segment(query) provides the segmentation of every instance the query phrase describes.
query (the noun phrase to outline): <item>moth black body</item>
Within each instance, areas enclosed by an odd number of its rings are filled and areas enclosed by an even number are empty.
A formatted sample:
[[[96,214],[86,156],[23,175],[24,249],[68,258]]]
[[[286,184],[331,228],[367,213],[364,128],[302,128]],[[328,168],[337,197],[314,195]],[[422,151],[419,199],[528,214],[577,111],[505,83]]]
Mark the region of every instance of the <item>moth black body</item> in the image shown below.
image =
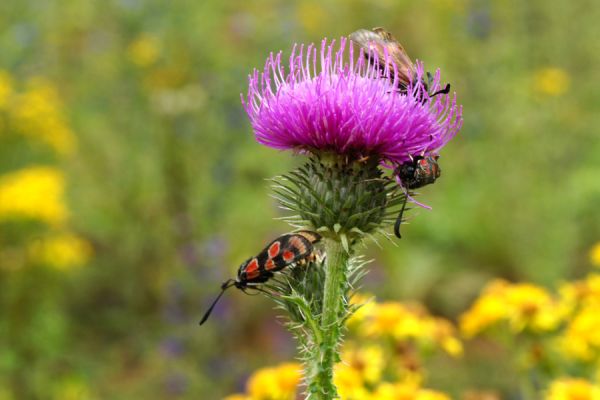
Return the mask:
[[[258,286],[266,282],[273,277],[275,273],[293,264],[304,264],[315,258],[315,250],[313,245],[321,240],[322,237],[316,232],[308,231],[300,231],[283,235],[270,242],[260,253],[255,256],[250,258],[240,265],[235,279],[230,279],[224,282],[221,286],[221,291],[204,315],[200,322],[200,326],[208,319],[216,304],[226,290],[233,286],[245,292],[247,288],[251,287],[261,290]]]
[[[401,238],[400,229],[402,218],[411,189],[416,189],[433,183],[438,179],[441,174],[441,170],[438,163],[439,156],[430,156],[417,156],[399,166],[395,171],[406,191],[404,202],[394,226],[394,232],[397,238]]]

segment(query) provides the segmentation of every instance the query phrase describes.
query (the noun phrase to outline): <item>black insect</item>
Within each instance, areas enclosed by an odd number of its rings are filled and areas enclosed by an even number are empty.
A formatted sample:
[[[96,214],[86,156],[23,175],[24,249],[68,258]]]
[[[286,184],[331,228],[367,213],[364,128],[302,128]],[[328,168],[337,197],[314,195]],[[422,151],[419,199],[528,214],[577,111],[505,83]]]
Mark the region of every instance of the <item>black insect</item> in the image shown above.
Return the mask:
[[[406,93],[409,83],[417,78],[417,71],[415,66],[402,45],[387,31],[379,26],[370,30],[360,29],[349,35],[350,39],[365,50],[364,54],[371,64],[375,63],[374,56],[376,56],[379,67],[383,73],[387,66],[391,72],[391,78],[394,79],[394,71],[393,64],[395,64],[398,81],[398,88],[400,92]],[[434,79],[431,73],[427,72],[425,78],[421,79],[427,93]],[[448,94],[450,89],[450,84],[447,84],[444,88],[428,95],[432,97],[439,94]]]
[[[398,176],[402,185],[406,191],[404,202],[394,226],[394,232],[397,237],[401,239],[400,228],[402,218],[411,189],[419,188],[435,182],[441,175],[441,170],[438,163],[439,156],[430,156],[417,156],[402,164],[395,170],[394,174]]]
[[[226,290],[233,286],[245,292],[248,287],[252,287],[260,290],[257,286],[268,281],[277,272],[292,264],[304,264],[316,258],[315,250],[313,244],[319,242],[322,238],[318,233],[310,231],[298,231],[298,232],[282,235],[271,242],[257,255],[247,260],[243,263],[239,267],[236,279],[230,279],[224,282],[221,286],[221,291],[204,315],[200,322],[200,326],[207,320],[218,301]]]

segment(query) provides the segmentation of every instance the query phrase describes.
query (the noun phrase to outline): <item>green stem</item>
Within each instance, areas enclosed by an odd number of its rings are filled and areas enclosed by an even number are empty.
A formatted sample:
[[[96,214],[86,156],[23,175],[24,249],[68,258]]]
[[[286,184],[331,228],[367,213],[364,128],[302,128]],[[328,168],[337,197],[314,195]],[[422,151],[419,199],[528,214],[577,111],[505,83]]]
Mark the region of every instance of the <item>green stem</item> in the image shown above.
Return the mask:
[[[346,285],[346,272],[349,255],[344,249],[341,242],[331,239],[325,239],[324,243],[327,256],[321,320],[321,341],[318,348],[311,352],[311,357],[309,370],[313,376],[309,376],[309,390],[311,397],[320,400],[330,400],[338,397],[336,389],[333,383],[333,371],[335,363],[339,360],[338,347],[344,324],[343,310],[345,309],[344,300]]]

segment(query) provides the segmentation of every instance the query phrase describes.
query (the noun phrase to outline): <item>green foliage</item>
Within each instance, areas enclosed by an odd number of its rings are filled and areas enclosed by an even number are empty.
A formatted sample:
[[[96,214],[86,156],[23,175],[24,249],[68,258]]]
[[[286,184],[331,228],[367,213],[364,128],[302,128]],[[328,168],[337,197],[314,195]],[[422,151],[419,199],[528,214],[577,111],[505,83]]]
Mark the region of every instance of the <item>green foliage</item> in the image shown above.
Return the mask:
[[[491,275],[547,283],[581,274],[587,267],[586,251],[600,238],[600,142],[595,131],[600,122],[600,52],[596,51],[600,8],[596,2],[463,0],[455,1],[298,1],[103,1],[0,1],[0,69],[8,71],[18,85],[40,75],[52,82],[62,100],[65,117],[79,144],[71,155],[63,158],[17,134],[7,134],[6,120],[0,119],[0,171],[5,174],[36,163],[56,165],[66,174],[69,228],[90,243],[94,251],[89,263],[77,270],[61,271],[40,265],[11,269],[20,258],[23,244],[48,233],[45,227],[24,224],[0,226],[0,342],[0,387],[15,398],[62,398],[75,389],[101,399],[169,398],[216,399],[240,389],[236,386],[253,368],[291,358],[295,351],[284,329],[275,324],[267,302],[231,291],[201,330],[196,322],[222,282],[233,275],[239,263],[264,248],[264,244],[289,228],[272,218],[280,216],[264,179],[298,166],[296,160],[255,143],[238,98],[253,67],[261,68],[269,51],[290,50],[293,42],[314,42],[381,25],[398,37],[410,55],[432,69],[439,66],[464,106],[465,126],[440,156],[442,175],[435,185],[424,188],[418,200],[434,207],[431,212],[413,212],[398,247],[385,243],[364,286],[382,298],[411,298],[425,301],[434,310],[452,317],[463,310]],[[458,396],[466,386],[493,387],[508,393],[512,384],[510,374],[481,374],[483,370],[506,371],[497,350],[483,347],[464,369],[440,360],[432,384]],[[564,72],[566,82],[544,74],[549,68]]]

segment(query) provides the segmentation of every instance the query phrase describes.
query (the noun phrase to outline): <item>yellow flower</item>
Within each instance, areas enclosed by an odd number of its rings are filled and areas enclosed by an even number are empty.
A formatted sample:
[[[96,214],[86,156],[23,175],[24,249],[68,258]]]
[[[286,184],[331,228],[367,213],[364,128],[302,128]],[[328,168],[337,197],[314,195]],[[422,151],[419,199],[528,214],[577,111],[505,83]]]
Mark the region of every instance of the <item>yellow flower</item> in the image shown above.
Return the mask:
[[[8,174],[0,177],[0,219],[29,218],[40,220],[55,225],[59,225],[65,222],[68,214],[64,199],[64,177],[61,171],[51,167],[35,166]]]
[[[418,387],[410,384],[398,383],[392,383],[384,382],[378,386],[373,394],[372,398],[379,400],[414,400],[417,396],[418,391]]]
[[[507,292],[506,299],[508,303],[510,312],[509,321],[514,332],[520,332],[528,326],[537,331],[546,331],[551,330],[557,326],[560,320],[560,316],[556,313],[556,304],[546,290],[533,284],[522,283],[511,285]]]
[[[441,392],[428,389],[422,389],[417,392],[417,397],[416,395],[415,400],[450,400],[449,396]]]
[[[353,305],[361,305],[348,320],[347,324],[350,329],[354,327],[358,326],[367,318],[372,314],[376,306],[376,303],[374,297],[370,295],[357,293],[352,296],[350,303]]]
[[[293,400],[296,396],[296,391],[302,377],[302,368],[300,364],[294,363],[286,363],[275,367],[259,369],[249,379],[247,386],[248,393],[252,399],[259,400]]]
[[[397,330],[398,326],[407,315],[407,310],[402,304],[394,302],[377,303],[371,312],[369,321],[365,325],[365,332],[368,336],[393,335]]]
[[[463,355],[463,347],[462,343],[458,338],[451,336],[444,338],[441,342],[441,346],[443,350],[450,355],[454,357],[459,357]]]
[[[72,234],[61,234],[56,236],[45,238],[41,240],[30,243],[28,249],[31,259],[35,262],[55,267],[55,268],[64,270],[83,265],[88,261],[91,255],[92,251],[90,244],[86,241]]]
[[[506,305],[503,301],[502,295],[507,284],[504,280],[495,280],[485,287],[480,297],[475,302],[468,311],[464,313],[460,318],[460,329],[467,337],[471,337],[479,333],[506,317],[507,313]]]
[[[600,316],[596,305],[586,305],[579,310],[569,322],[562,337],[559,337],[561,348],[567,355],[578,359],[589,360],[595,355],[600,348]]]
[[[600,387],[582,379],[572,378],[562,378],[551,383],[550,387],[545,397],[545,400],[600,400]]]
[[[373,394],[372,399],[381,400],[450,400],[450,398],[444,393],[428,389],[422,389],[418,385],[403,382],[391,383],[386,382],[379,385]]]
[[[432,347],[439,346],[453,356],[458,356],[462,354],[462,344],[454,335],[455,329],[450,321],[440,318],[433,317],[421,306],[417,304],[406,305],[395,302],[386,302],[382,303],[374,303],[353,321],[351,325],[356,324],[360,326],[359,332],[363,335],[372,338],[377,338],[381,336],[391,336],[398,342],[415,342],[425,347]],[[361,320],[360,325],[356,320]]]
[[[460,321],[461,330],[467,337],[471,337],[502,321],[507,321],[512,331],[516,333],[528,328],[534,331],[548,331],[554,329],[564,316],[557,312],[558,302],[554,300],[546,290],[538,286],[528,283],[512,284],[502,280],[495,280],[486,287],[470,309],[461,316]]]
[[[590,261],[592,265],[596,267],[600,267],[600,242],[597,242],[591,249],[589,255]]]
[[[343,364],[355,370],[360,375],[361,381],[369,383],[375,383],[379,381],[383,370],[385,366],[385,362],[383,349],[377,345],[370,345],[357,348],[353,343],[347,343],[342,352],[341,358]]]
[[[160,54],[160,44],[156,38],[147,34],[143,34],[133,41],[128,48],[128,54],[129,58],[132,62],[140,67],[147,67],[155,63]]]
[[[346,400],[361,400],[368,399],[369,393],[365,386],[360,372],[352,366],[342,363],[338,363],[334,368],[334,374],[333,381],[337,389],[341,399]]]
[[[76,146],[76,139],[65,120],[63,113],[63,104],[54,86],[44,78],[36,77],[29,81],[25,92],[16,96],[14,101],[11,105],[11,115],[17,128],[22,134],[46,143],[60,154],[70,154]]]
[[[435,325],[434,321],[427,318],[424,318],[411,310],[406,310],[406,313],[399,318],[393,331],[394,337],[398,340],[416,339],[421,337],[430,339],[433,335],[433,331],[435,330]]]
[[[5,108],[8,103],[10,98],[13,93],[13,85],[12,80],[10,74],[6,71],[0,69],[0,109]]]
[[[585,280],[568,282],[561,285],[559,289],[560,299],[559,312],[566,316],[578,311],[582,306],[593,306],[600,307],[600,274],[589,274]]]
[[[546,68],[542,68],[535,72],[534,77],[534,89],[540,94],[550,96],[558,96],[564,94],[569,89],[570,83],[570,76],[566,71],[560,68],[552,67],[548,67]]]

